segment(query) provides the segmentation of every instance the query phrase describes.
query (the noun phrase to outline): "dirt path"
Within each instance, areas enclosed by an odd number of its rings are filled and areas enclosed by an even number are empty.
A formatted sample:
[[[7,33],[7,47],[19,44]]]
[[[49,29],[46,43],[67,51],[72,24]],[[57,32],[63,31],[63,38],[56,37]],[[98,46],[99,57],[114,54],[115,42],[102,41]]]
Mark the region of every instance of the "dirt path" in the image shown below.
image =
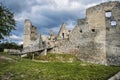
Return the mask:
[[[12,60],[14,59],[4,56],[0,56],[0,59],[8,60]]]

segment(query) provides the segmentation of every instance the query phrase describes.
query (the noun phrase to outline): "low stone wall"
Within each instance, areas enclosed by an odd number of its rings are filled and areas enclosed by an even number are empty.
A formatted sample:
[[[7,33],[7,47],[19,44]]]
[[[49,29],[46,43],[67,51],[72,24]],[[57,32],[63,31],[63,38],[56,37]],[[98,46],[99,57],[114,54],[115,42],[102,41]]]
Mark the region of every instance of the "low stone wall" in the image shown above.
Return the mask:
[[[107,64],[111,65],[118,66],[120,65],[120,55],[116,55],[112,54],[114,55],[107,55]]]
[[[120,80],[120,72],[119,72],[112,77],[107,80]]]
[[[4,49],[4,52],[13,53],[20,53],[20,50],[14,49]]]

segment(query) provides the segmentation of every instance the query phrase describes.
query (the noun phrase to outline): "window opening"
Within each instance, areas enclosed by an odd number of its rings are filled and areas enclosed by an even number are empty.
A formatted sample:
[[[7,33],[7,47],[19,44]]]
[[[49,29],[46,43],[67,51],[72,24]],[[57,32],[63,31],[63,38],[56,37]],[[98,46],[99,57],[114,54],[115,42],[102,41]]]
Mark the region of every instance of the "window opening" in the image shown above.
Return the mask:
[[[106,13],[105,11],[105,17],[110,18],[112,15],[111,11],[107,11]]]
[[[116,21],[112,21],[110,22],[111,26],[116,26],[117,24],[117,22]]]
[[[62,38],[64,38],[64,33],[62,33]]]
[[[82,30],[80,30],[80,33],[82,33]]]
[[[92,29],[92,32],[95,32],[95,29]]]

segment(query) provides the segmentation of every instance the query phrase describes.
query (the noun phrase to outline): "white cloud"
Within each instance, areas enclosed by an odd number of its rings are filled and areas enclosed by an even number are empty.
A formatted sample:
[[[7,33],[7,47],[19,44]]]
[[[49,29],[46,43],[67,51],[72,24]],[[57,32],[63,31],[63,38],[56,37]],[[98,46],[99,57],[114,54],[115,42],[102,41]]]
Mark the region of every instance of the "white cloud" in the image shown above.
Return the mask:
[[[57,27],[52,28],[49,30],[53,30],[53,32],[57,35],[60,29],[61,25],[60,25]]]
[[[93,3],[86,5],[86,10],[88,8],[99,4],[99,2],[95,3]]]
[[[24,11],[19,14],[15,15],[15,20],[19,22],[21,22],[28,18],[29,15]]]
[[[46,18],[46,16],[41,15],[41,11],[42,12],[46,10],[51,10],[55,12],[62,11],[62,12],[67,11],[71,11],[72,14],[72,11],[79,9],[78,10],[86,9],[85,8],[86,5],[82,4],[82,3],[77,1],[77,0],[76,1],[64,0],[63,1],[59,0],[44,0],[46,1],[34,0],[38,3],[40,3],[35,5],[30,5],[29,4],[31,4],[33,3],[33,1],[27,1],[27,6],[28,4],[29,6],[27,7],[26,10],[22,11],[22,13],[15,15],[15,19],[18,21],[22,21],[26,18],[35,18],[36,17],[42,19]],[[45,5],[40,5],[38,4],[43,4]],[[29,7],[29,9],[28,11],[27,9],[28,9]]]
[[[17,45],[22,45],[23,43],[23,41],[21,41],[17,43],[19,44]]]
[[[77,19],[76,21],[68,20],[67,23],[66,27],[68,28],[66,29],[72,30],[76,25],[76,23]]]
[[[22,3],[23,1],[24,1],[24,4],[20,5],[19,5],[21,9],[20,12],[21,10],[20,14],[19,12],[15,14],[15,18],[19,23],[23,24],[23,25],[19,25],[19,27],[20,27],[24,28],[23,27],[24,24],[23,23],[25,19],[30,19],[34,26],[35,25],[39,29],[38,31],[48,34],[50,30],[52,30],[56,33],[58,33],[59,30],[61,26],[62,21],[63,22],[67,23],[66,27],[69,29],[73,29],[75,27],[77,20],[78,19],[82,17],[82,18],[85,17],[85,9],[89,7],[94,6],[102,2],[110,1],[114,1],[113,0],[21,0]],[[19,40],[21,40],[23,39],[19,36],[13,35],[9,37],[12,39]],[[16,2],[20,2],[20,1],[13,0],[14,3],[13,3],[10,1],[7,2],[11,2],[11,6],[12,5],[16,6],[15,5]],[[19,31],[17,32],[23,31],[19,29],[18,29]],[[19,7],[15,7],[18,9],[19,9]],[[17,4],[21,4],[21,3],[17,3]]]
[[[68,20],[66,23],[66,28],[69,30],[71,30],[75,27],[76,23],[75,21]],[[60,25],[56,27],[51,28],[49,29],[54,31],[53,32],[57,35],[60,29],[62,24],[60,24]]]
[[[9,37],[11,39],[20,41],[23,40],[23,37],[17,36],[15,35],[13,35]]]
[[[44,35],[43,33],[42,38],[42,40],[45,41],[46,41],[46,40],[49,35]]]

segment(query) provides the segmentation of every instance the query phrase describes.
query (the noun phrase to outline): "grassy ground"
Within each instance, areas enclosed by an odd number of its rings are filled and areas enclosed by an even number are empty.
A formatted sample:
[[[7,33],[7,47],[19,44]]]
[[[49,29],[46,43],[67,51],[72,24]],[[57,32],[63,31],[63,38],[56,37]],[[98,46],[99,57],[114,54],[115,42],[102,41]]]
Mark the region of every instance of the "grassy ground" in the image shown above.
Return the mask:
[[[70,54],[56,54],[48,53],[47,55],[43,56],[38,56],[40,55],[35,56],[35,59],[38,60],[48,61],[57,62],[72,62],[77,61],[76,57],[74,55]]]
[[[24,59],[20,60],[19,57],[14,58],[16,57],[6,56],[13,59],[12,61],[4,60],[1,59],[0,62],[0,74],[1,79],[7,78],[9,80],[106,80],[113,75],[119,71],[120,71],[120,67],[107,66],[91,64],[90,63],[86,63],[78,61],[72,62],[73,63],[65,62],[52,62],[54,61],[44,63],[42,62],[35,62],[28,59]],[[0,56],[4,56],[2,55],[0,55]]]

